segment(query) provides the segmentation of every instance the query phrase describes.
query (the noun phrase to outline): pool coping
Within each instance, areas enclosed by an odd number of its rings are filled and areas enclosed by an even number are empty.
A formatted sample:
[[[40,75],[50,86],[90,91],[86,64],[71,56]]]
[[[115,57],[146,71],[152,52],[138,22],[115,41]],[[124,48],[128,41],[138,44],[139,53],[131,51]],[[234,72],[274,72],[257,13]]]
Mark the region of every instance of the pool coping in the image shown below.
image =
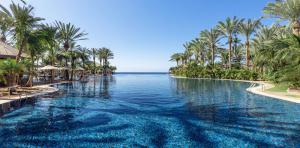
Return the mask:
[[[284,96],[276,94],[272,94],[271,92],[266,92],[263,90],[269,89],[275,87],[274,85],[266,81],[256,81],[244,80],[226,79],[221,79],[203,78],[191,78],[179,76],[170,75],[170,77],[176,78],[193,79],[199,79],[216,80],[225,80],[230,81],[245,82],[255,84],[260,84],[257,86],[252,86],[252,85],[246,89],[246,91],[251,93],[259,95],[276,99],[278,99],[294,103],[300,104],[300,99],[297,99],[293,97]]]

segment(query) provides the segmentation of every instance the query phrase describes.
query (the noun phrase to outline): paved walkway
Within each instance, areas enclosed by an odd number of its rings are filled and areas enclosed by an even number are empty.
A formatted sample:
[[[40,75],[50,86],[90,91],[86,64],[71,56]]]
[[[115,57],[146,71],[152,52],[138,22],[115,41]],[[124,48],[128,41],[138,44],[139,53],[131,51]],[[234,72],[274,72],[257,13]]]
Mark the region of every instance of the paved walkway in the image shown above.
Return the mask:
[[[51,87],[51,85],[53,85],[65,83],[70,83],[70,81],[62,81],[58,83],[57,83],[41,85],[35,86],[30,88],[35,88],[38,90],[33,92],[34,93],[29,93],[25,94],[25,93],[19,95],[15,95],[7,96],[0,97],[0,105],[8,103],[13,101],[25,99],[47,94],[52,93],[59,91],[60,90],[54,87]]]
[[[21,100],[26,98],[30,98],[38,96],[47,94],[57,92],[58,90],[57,88],[51,87],[48,85],[43,85],[39,86],[31,87],[36,89],[38,90],[36,90],[31,93],[23,93],[19,95],[13,95],[0,97],[0,105],[3,104],[18,100]]]
[[[300,103],[300,98],[295,96],[295,94],[286,92],[274,92],[266,91],[269,89],[275,87],[274,85],[266,82],[252,82],[254,83],[258,83],[259,85],[259,86],[247,88],[246,90],[249,92],[256,94],[265,96],[279,99],[296,103]]]

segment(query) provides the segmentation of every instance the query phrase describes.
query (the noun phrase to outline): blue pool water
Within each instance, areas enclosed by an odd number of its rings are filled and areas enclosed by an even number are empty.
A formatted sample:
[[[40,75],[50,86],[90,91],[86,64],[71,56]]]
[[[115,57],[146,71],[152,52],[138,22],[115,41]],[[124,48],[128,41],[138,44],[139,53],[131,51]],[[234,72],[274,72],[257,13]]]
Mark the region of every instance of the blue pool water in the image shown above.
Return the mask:
[[[118,74],[112,77],[103,77],[91,78],[89,83],[82,83],[78,82],[58,85],[62,92],[53,96],[42,96],[32,103],[6,114],[0,118],[0,147],[103,147],[300,147],[300,105],[279,100],[260,96],[248,93],[244,90],[251,84],[240,82],[213,80],[179,79],[172,78],[165,74]]]

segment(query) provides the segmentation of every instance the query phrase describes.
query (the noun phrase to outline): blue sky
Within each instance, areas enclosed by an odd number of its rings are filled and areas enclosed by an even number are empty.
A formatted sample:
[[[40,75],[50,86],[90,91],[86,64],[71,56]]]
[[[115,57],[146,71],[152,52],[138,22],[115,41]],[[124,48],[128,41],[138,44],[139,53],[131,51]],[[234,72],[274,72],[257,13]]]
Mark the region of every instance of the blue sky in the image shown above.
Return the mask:
[[[126,72],[130,71],[135,72],[164,72],[168,71],[169,67],[176,63],[169,62],[169,58],[172,53],[183,51],[183,43],[199,36],[200,30],[208,29],[216,25],[218,21],[223,20],[228,16],[237,16],[243,18],[258,18],[263,15],[262,10],[265,5],[274,0],[28,0],[28,4],[35,6],[35,15],[45,18],[47,22],[51,23],[57,20],[65,22],[70,22],[86,31],[88,35],[89,40],[79,42],[79,44],[89,48],[96,47],[109,47],[115,54],[115,58],[111,63],[117,66],[118,71]],[[11,0],[0,0],[2,4],[7,5]]]

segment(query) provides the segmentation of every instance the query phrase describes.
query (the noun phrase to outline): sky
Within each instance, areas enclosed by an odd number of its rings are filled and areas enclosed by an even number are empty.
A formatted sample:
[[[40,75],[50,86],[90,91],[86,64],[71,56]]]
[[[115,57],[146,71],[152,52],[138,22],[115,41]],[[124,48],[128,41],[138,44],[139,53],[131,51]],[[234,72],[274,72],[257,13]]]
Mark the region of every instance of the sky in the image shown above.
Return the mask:
[[[45,23],[52,23],[56,20],[65,22],[66,23],[70,22],[88,33],[88,40],[78,42],[79,45],[90,48],[96,48],[105,47],[109,48],[114,52],[115,56],[111,64],[117,66],[118,72],[167,72],[170,67],[176,64],[169,61],[170,57],[173,53],[184,51],[183,44],[199,36],[200,31],[214,27],[220,21],[224,20],[228,17],[236,16],[242,18],[250,18],[257,19],[263,15],[262,10],[268,2],[272,2],[275,0],[27,0],[27,3],[35,7],[34,14],[36,16],[46,18]],[[7,6],[12,0],[0,0],[0,3]]]

